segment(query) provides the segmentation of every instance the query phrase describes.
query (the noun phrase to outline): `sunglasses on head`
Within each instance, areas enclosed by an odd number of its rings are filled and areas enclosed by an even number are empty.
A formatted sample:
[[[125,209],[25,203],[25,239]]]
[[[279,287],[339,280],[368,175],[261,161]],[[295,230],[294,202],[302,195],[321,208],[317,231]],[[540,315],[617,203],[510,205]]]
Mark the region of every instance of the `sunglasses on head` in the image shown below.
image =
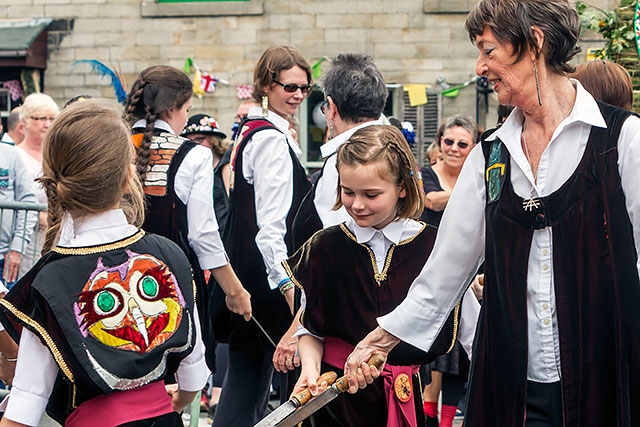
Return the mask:
[[[470,145],[470,143],[462,141],[453,141],[455,140],[449,138],[445,138],[444,140],[443,138],[443,143],[448,146],[452,146],[454,143],[458,143],[457,144],[460,149],[465,149],[469,147]]]
[[[276,80],[273,80],[273,82],[282,86],[285,92],[292,93],[296,92],[299,88],[303,94],[307,94],[311,89],[313,85],[305,84],[301,85],[293,84],[285,84],[280,82]]]

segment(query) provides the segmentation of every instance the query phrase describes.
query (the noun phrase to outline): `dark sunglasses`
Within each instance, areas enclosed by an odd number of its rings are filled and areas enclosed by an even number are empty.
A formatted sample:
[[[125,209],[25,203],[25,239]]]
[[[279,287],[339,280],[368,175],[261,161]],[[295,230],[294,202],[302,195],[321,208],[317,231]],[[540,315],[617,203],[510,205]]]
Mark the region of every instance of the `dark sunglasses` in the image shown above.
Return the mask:
[[[312,88],[312,85],[306,84],[302,85],[290,84],[285,84],[275,80],[273,80],[273,82],[282,86],[285,92],[291,93],[295,93],[299,88],[303,94],[307,94]]]
[[[458,147],[461,149],[465,149],[469,147],[470,145],[470,143],[462,141],[454,141],[453,139],[445,138],[447,139],[443,139],[444,144],[448,145],[446,146],[451,146],[455,143],[457,143]]]

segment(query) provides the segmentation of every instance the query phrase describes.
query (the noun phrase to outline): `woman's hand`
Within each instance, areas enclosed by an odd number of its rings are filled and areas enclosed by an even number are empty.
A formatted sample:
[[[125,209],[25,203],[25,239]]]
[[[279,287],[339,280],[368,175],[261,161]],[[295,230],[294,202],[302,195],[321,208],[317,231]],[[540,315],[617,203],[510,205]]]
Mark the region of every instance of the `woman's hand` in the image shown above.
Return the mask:
[[[479,302],[482,302],[483,297],[484,275],[485,274],[478,274],[473,281],[470,286],[475,296]]]
[[[238,292],[233,294],[227,294],[225,300],[227,306],[229,310],[244,317],[246,321],[250,321],[252,314],[252,309],[250,300],[251,296],[247,290],[243,288],[238,290]]]
[[[21,253],[13,250],[9,250],[4,257],[4,270],[2,273],[2,277],[5,279],[6,283],[10,283],[16,281],[18,277],[19,269],[20,265]]]
[[[167,394],[171,397],[171,401],[172,407],[175,412],[181,413],[184,409],[196,396],[199,392],[192,392],[181,390],[179,389],[178,384],[166,384],[165,387]]]
[[[296,367],[300,367],[300,359],[298,356],[297,351],[298,337],[293,337],[298,327],[299,323],[296,321],[297,317],[296,317],[288,329],[278,343],[275,350],[272,360],[275,369],[279,372],[285,373],[292,370]]]
[[[250,300],[251,296],[241,283],[232,268],[228,263],[223,266],[211,269],[211,273],[226,295],[225,301],[228,309],[234,313],[241,315],[247,321],[251,320],[252,314],[252,309]]]
[[[348,393],[354,393],[372,383],[374,379],[379,376],[384,364],[378,369],[374,366],[370,366],[367,362],[374,353],[380,355],[384,358],[385,362],[389,352],[401,341],[398,338],[381,328],[382,327],[378,327],[371,332],[359,343],[348,357],[345,364],[345,374],[347,375],[349,383]]]

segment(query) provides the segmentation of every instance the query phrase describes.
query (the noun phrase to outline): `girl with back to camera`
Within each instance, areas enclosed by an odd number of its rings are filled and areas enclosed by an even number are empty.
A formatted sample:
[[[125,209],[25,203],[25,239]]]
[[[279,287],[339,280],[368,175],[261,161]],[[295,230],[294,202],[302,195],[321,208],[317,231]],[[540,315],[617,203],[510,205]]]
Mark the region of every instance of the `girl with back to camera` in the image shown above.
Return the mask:
[[[148,231],[168,237],[179,245],[190,259],[198,292],[198,306],[203,318],[203,336],[207,349],[207,363],[211,370],[215,370],[214,354],[215,344],[213,334],[205,317],[208,291],[205,287],[204,270],[208,268],[226,295],[226,303],[230,310],[249,320],[251,316],[250,296],[241,284],[228,261],[219,233],[213,206],[213,172],[211,151],[178,135],[186,125],[193,98],[192,82],[185,73],[170,66],[156,65],[147,68],[140,73],[129,94],[125,108],[125,118],[133,128],[133,140],[137,150],[136,167],[143,184],[148,212],[143,228]]]
[[[416,162],[402,133],[393,126],[372,125],[358,130],[338,149],[336,167],[338,171],[338,197],[334,209],[344,206],[351,219],[318,232],[284,263],[294,283],[305,291],[306,305],[301,317],[305,332],[299,339],[299,350],[302,366],[301,375],[295,389],[296,393],[309,385],[313,395],[320,391],[315,381],[321,373],[330,370],[341,372],[348,354],[376,323],[376,318],[390,311],[406,296],[410,283],[419,272],[435,241],[436,228],[417,221],[423,209],[423,195]],[[455,338],[452,328],[444,327],[439,340],[428,354],[406,344],[390,357],[390,364],[382,375],[388,377],[353,395],[343,394],[313,416],[313,425],[332,426],[344,425],[357,426],[415,426],[424,424],[418,370],[418,364],[432,361],[435,355],[447,351]],[[395,392],[385,385],[402,384]]]
[[[40,179],[47,193],[49,216],[43,257],[1,302],[0,319],[19,346],[15,376],[0,426],[37,426],[45,410],[56,421],[66,426],[87,426],[98,422],[102,426],[182,426],[179,412],[204,385],[206,374],[189,262],[177,245],[167,239],[146,233],[139,228],[144,217],[142,188],[132,165],[134,158],[128,127],[121,117],[121,110],[110,101],[95,99],[70,106],[61,113],[46,135],[43,147],[43,175]],[[176,374],[178,389],[165,389],[164,377]]]

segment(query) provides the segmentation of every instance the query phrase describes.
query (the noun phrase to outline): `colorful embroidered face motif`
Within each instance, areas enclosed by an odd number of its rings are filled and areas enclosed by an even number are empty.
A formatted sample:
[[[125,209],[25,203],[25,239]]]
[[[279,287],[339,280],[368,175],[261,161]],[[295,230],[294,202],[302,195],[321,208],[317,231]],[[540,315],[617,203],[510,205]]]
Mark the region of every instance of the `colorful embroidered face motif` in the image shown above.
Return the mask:
[[[74,308],[79,326],[84,336],[90,335],[105,345],[123,350],[136,351],[142,353],[150,351],[158,345],[166,341],[175,331],[180,323],[185,304],[175,277],[161,261],[150,255],[142,255],[127,251],[130,259],[119,266],[109,267],[104,266],[100,257],[97,266],[80,294]]]

